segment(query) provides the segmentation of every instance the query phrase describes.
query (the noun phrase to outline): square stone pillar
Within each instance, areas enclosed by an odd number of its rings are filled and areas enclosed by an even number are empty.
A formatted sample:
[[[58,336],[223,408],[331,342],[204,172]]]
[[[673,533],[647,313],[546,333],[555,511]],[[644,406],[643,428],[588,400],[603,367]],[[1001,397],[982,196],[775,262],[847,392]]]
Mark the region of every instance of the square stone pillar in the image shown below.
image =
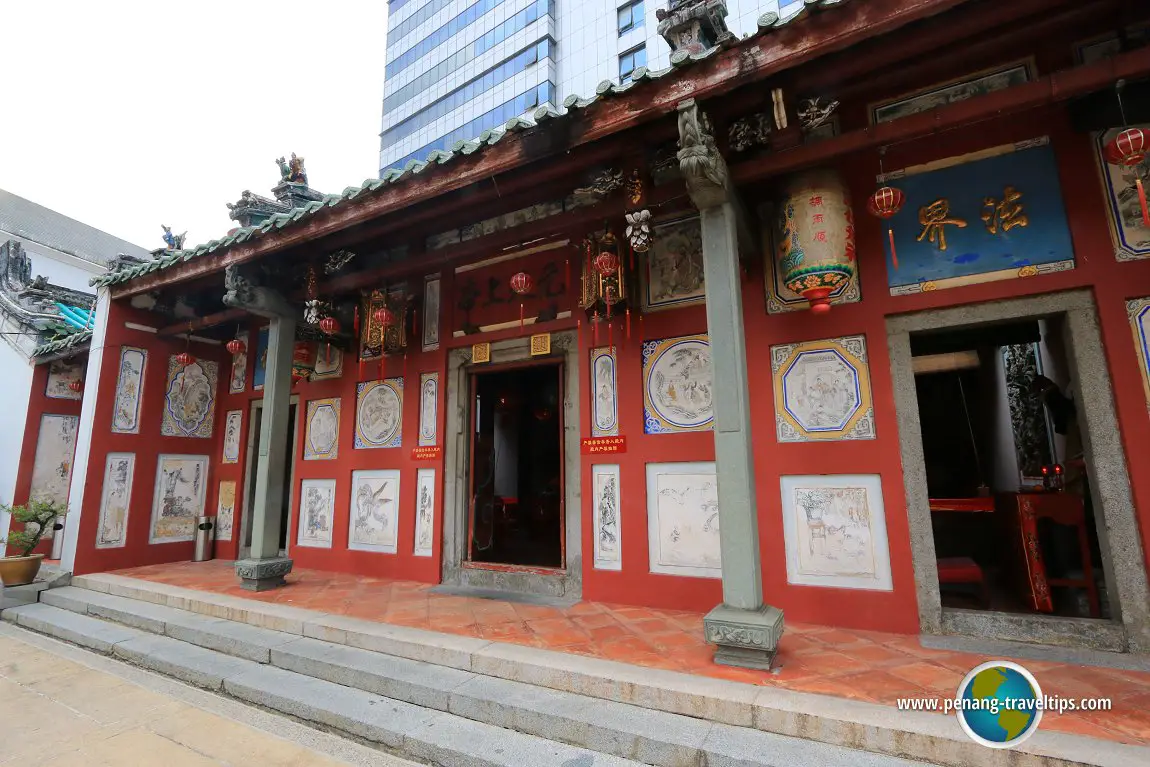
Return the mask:
[[[235,573],[241,578],[241,588],[256,591],[268,590],[285,584],[284,577],[292,570],[292,560],[279,555],[279,545],[285,473],[288,469],[282,448],[288,436],[294,342],[296,322],[290,317],[273,317],[270,322],[264,390],[264,402],[254,495],[252,499],[252,544],[249,558],[235,562]]]
[[[724,602],[704,618],[705,640],[717,645],[715,663],[769,670],[784,628],[783,611],[763,603],[759,540],[743,312],[739,250],[740,230],[747,231],[736,196],[729,184],[726,165],[713,140],[706,119],[692,99],[679,105],[680,165],[691,196],[701,216],[707,322],[713,372],[714,430]]]

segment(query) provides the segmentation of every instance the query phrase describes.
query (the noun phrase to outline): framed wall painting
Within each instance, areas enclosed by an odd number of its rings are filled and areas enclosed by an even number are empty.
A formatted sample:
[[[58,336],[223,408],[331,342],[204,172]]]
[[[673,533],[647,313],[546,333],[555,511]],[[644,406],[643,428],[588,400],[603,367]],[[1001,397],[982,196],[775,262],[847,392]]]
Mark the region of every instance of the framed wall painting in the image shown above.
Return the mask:
[[[232,361],[231,372],[229,380],[229,393],[241,393],[245,392],[248,361],[248,353],[245,351],[232,356]]]
[[[342,350],[326,343],[318,342],[317,346],[314,369],[308,379],[314,381],[337,379],[343,375],[344,354]]]
[[[880,475],[810,475],[781,477],[781,486],[788,582],[797,585],[889,591],[893,588]]]
[[[653,236],[650,248],[642,259],[641,300],[642,311],[646,312],[703,303],[705,299],[703,256],[700,218],[696,215],[657,223],[653,227]]]
[[[620,466],[616,465],[592,465],[593,497],[593,514],[595,534],[594,547],[594,568],[604,570],[622,570],[620,512],[621,504],[620,481]]]
[[[1087,65],[1111,58],[1122,51],[1122,43],[1115,33],[1110,33],[1078,42],[1073,46],[1075,61],[1080,65]],[[1150,28],[1137,26],[1131,26],[1126,29],[1126,33],[1131,44],[1130,48],[1139,47],[1145,44]]]
[[[875,439],[875,423],[865,336],[861,335],[770,347],[776,419],[776,431],[779,442],[798,442],[867,439]]]
[[[80,417],[72,415],[45,414],[41,416],[33,462],[30,486],[30,499],[55,503],[66,507],[70,492],[70,485]],[[47,531],[44,538],[52,538],[51,531]]]
[[[398,510],[400,486],[400,470],[362,470],[352,472],[352,489],[350,503],[348,549],[393,554],[397,552],[398,534]]]
[[[166,454],[158,456],[149,543],[154,544],[192,541],[194,537],[195,518],[203,515],[206,501],[206,487],[209,459],[207,455],[181,455]]]
[[[706,334],[695,335],[643,342],[642,363],[644,390],[644,410],[645,432],[649,434],[701,431],[711,430],[713,422],[713,380],[709,342]]]
[[[113,433],[138,434],[140,429],[140,412],[145,370],[148,354],[145,349],[126,346],[121,346],[120,363],[114,399],[113,419],[111,429]]]
[[[782,272],[778,265],[779,257],[776,247],[774,232],[776,228],[775,219],[778,213],[777,205],[765,204],[759,207],[764,265],[764,285],[766,296],[766,306],[768,314],[777,314],[810,309],[808,300],[786,287],[782,278]],[[861,291],[859,279],[860,265],[856,263],[856,268],[850,280],[830,293],[829,300],[832,305],[837,305],[857,302],[861,300]]]
[[[646,465],[649,546],[649,566],[651,572],[696,577],[722,578],[716,471],[714,462],[684,462],[680,463],[650,463]]]
[[[301,496],[299,524],[296,545],[308,547],[331,548],[334,516],[336,479],[304,479],[301,483]]]
[[[428,275],[424,277],[424,290],[422,336],[422,350],[426,352],[438,350],[440,342],[441,286],[441,276],[438,274]]]
[[[243,413],[240,409],[226,412],[225,421],[225,429],[222,447],[222,464],[237,464],[240,458],[241,444],[242,418]]]
[[[168,373],[161,430],[163,436],[210,438],[212,433],[218,371],[218,362],[198,359],[190,365],[184,366],[177,359],[177,355],[170,355],[168,365]]]
[[[1127,313],[1134,336],[1137,356],[1148,410],[1150,410],[1150,297],[1131,300],[1127,302]]]
[[[224,541],[232,541],[236,502],[237,483],[231,480],[219,482],[215,540]]]
[[[257,334],[257,338],[254,373],[253,374],[253,390],[262,390],[265,382],[267,366],[267,360],[269,341],[270,328],[266,326],[259,329]]]
[[[1094,133],[1094,153],[1106,200],[1108,224],[1115,247],[1115,258],[1120,261],[1130,261],[1150,258],[1150,228],[1143,223],[1136,180],[1141,178],[1144,187],[1150,194],[1150,157],[1133,166],[1119,166],[1108,164],[1104,158],[1105,145],[1120,131],[1116,128],[1112,130]],[[1150,124],[1142,124],[1134,127],[1150,130]]]
[[[1034,79],[1036,72],[1033,60],[1028,59],[966,75],[961,78],[932,86],[928,88],[900,96],[892,100],[870,105],[868,111],[872,125],[891,121],[969,99],[1027,83]]]
[[[382,381],[361,382],[357,384],[357,401],[355,431],[355,448],[389,448],[400,447],[402,443],[402,418],[404,383],[403,378],[390,378]]]
[[[420,401],[418,446],[435,446],[438,441],[438,424],[439,372],[420,374]]]
[[[610,436],[617,436],[619,432],[617,381],[617,359],[615,347],[600,347],[591,350],[591,390],[592,394],[591,427],[593,437]]]
[[[97,534],[96,549],[123,548],[126,544],[131,495],[134,476],[135,455],[131,453],[109,453],[106,457],[106,461]]]
[[[49,370],[45,393],[46,397],[51,399],[82,400],[83,391],[72,391],[71,386],[73,382],[83,382],[85,366],[82,362],[59,360],[49,363]]]
[[[417,470],[417,490],[415,524],[415,538],[413,552],[414,556],[429,557],[433,555],[434,551],[435,500],[436,486],[436,470],[428,468]]]
[[[304,460],[334,460],[338,458],[341,404],[340,398],[327,398],[308,401],[305,427]]]

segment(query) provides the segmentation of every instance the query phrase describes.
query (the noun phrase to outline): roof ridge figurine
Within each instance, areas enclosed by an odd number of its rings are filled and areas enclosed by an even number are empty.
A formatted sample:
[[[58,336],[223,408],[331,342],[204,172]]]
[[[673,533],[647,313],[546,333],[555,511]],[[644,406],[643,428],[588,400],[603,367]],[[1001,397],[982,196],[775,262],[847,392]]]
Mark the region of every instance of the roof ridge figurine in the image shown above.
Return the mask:
[[[308,183],[306,171],[304,165],[304,158],[297,156],[293,151],[290,161],[286,161],[282,156],[276,160],[280,170],[281,178],[281,183],[285,182],[301,184],[307,187]]]
[[[171,227],[161,224],[162,229],[164,230],[163,239],[167,246],[167,250],[182,250],[186,237],[187,231],[178,235],[173,235]]]

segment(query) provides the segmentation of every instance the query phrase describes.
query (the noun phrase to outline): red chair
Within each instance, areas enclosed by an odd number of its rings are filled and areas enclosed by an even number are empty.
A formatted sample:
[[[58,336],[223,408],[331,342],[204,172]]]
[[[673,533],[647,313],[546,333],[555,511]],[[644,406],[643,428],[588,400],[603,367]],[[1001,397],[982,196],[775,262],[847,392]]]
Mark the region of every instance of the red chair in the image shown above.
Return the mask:
[[[980,595],[984,608],[989,609],[990,605],[990,597],[982,569],[973,559],[966,557],[954,557],[937,559],[938,576],[940,585],[954,585],[975,584],[979,586]]]

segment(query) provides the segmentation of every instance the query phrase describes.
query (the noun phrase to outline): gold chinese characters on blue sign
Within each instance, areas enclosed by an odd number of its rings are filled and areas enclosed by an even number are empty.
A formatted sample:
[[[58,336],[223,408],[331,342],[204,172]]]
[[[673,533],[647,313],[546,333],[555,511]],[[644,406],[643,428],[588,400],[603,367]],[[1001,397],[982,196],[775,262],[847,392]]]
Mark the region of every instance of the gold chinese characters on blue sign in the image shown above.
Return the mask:
[[[904,208],[886,223],[893,230],[894,254],[889,238],[884,238],[890,293],[900,295],[1074,269],[1073,248],[1061,194],[1056,158],[1046,138],[1002,147],[887,176],[887,183],[902,189],[907,199]]]

